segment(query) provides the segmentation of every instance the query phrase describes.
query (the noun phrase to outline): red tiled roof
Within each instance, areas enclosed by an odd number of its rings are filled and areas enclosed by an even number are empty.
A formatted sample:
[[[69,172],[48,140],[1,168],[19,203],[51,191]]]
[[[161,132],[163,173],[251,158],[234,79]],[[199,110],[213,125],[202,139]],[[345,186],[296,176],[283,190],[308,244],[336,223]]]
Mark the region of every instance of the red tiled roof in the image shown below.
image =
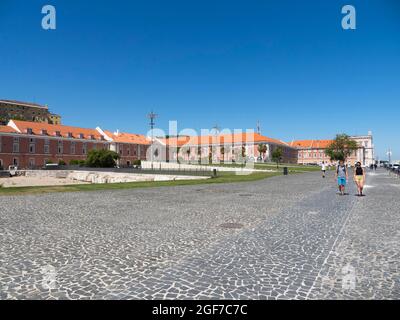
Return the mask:
[[[162,138],[158,139],[163,143],[167,145],[173,146],[194,145],[206,145],[219,144],[221,145],[226,144],[233,144],[260,143],[272,143],[280,145],[289,146],[285,142],[275,139],[264,136],[257,133],[252,134],[250,133],[240,133],[236,134],[225,134],[202,136],[184,136],[168,138]]]
[[[104,133],[115,142],[137,144],[148,145],[150,144],[150,140],[146,138],[146,136],[140,134],[122,133],[124,132],[115,133],[109,132],[111,131],[104,130]]]
[[[333,141],[334,140],[297,140],[299,141],[294,141],[288,144],[291,146],[294,147],[301,149],[324,149],[328,147]]]
[[[7,126],[4,126],[0,125],[0,133],[16,133],[17,131],[11,127]]]
[[[32,129],[32,134],[37,135],[43,135],[41,130],[46,130],[48,136],[56,136],[56,132],[58,131],[62,137],[68,138],[69,133],[71,133],[73,138],[80,139],[80,134],[83,134],[83,139],[90,139],[91,134],[96,140],[101,140],[102,136],[97,130],[63,125],[56,125],[44,123],[36,122],[32,122],[12,120],[12,121],[21,132],[22,133],[27,133],[27,129]]]

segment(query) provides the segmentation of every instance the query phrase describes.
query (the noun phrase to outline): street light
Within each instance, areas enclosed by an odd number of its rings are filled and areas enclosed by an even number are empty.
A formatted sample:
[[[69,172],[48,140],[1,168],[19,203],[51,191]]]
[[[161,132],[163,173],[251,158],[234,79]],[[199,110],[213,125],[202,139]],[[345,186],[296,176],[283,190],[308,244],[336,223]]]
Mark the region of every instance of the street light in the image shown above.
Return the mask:
[[[153,149],[154,139],[154,135],[153,131],[155,126],[155,119],[159,116],[152,111],[146,116],[150,119],[150,123],[149,123],[151,131],[151,169],[153,169]]]
[[[387,153],[388,158],[389,162],[389,164],[391,164],[391,160],[392,152],[390,147]]]

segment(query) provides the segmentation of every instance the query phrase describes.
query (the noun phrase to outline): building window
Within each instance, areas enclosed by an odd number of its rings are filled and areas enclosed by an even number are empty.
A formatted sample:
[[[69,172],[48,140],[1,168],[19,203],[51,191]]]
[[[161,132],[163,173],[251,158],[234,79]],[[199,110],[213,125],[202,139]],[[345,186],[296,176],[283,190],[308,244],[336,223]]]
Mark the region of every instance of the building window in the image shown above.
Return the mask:
[[[13,143],[13,153],[18,153],[19,151],[19,143]]]
[[[86,143],[83,143],[82,148],[82,154],[86,154],[87,152],[87,147]]]
[[[70,152],[71,154],[75,154],[75,142],[71,142],[71,147]]]
[[[32,144],[32,142],[29,146],[29,153],[32,153],[30,154],[35,153],[35,144]]]
[[[62,141],[58,141],[58,146],[57,150],[58,154],[62,154],[63,152],[63,143]]]
[[[50,145],[46,144],[44,146],[44,153],[47,154],[49,153],[49,146]]]

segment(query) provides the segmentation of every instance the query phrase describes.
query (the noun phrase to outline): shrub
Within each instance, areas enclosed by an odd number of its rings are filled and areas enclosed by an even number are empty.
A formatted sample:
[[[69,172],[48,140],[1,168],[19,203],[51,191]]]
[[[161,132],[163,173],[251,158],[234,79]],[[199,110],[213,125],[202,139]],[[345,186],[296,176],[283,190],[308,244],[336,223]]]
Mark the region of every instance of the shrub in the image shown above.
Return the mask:
[[[113,167],[115,166],[115,162],[118,158],[119,160],[119,156],[116,152],[108,150],[101,149],[99,150],[93,150],[95,149],[89,151],[88,156],[86,161],[86,165],[89,167],[101,167],[108,168]]]
[[[58,165],[63,166],[67,165],[65,164],[67,163],[63,160],[59,160]]]
[[[133,162],[133,166],[141,166],[141,160],[134,160]]]
[[[76,160],[72,159],[74,160],[70,160],[69,165],[74,166],[78,166],[76,165],[83,166],[85,165],[85,160]]]

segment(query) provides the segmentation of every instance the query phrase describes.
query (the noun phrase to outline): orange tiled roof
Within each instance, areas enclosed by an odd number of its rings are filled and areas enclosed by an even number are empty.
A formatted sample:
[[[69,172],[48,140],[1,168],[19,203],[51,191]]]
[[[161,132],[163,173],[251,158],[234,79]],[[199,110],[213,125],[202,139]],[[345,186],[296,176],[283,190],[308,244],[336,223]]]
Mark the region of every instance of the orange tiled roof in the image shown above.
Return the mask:
[[[44,135],[41,130],[46,130],[48,136],[56,136],[56,132],[58,131],[62,137],[68,138],[69,133],[72,133],[72,138],[79,139],[82,133],[84,139],[91,139],[90,136],[92,136],[97,140],[101,140],[102,136],[97,130],[63,125],[56,125],[44,123],[36,122],[32,122],[12,120],[12,121],[20,131],[22,133],[27,133],[27,129],[32,129],[32,134],[37,135]]]
[[[7,126],[4,126],[0,125],[0,133],[16,133],[16,130],[11,127]]]
[[[109,138],[113,139],[113,141],[121,143],[131,143],[136,144],[149,145],[151,141],[147,139],[146,136],[140,134],[122,133],[124,132],[115,133],[105,130],[104,132]]]
[[[328,147],[333,141],[334,140],[297,140],[299,141],[294,141],[289,144],[290,146],[295,147],[301,149],[314,149],[312,148],[319,149],[324,149]]]
[[[250,143],[272,143],[280,145],[289,146],[285,142],[275,139],[264,136],[257,133],[252,134],[248,133],[240,133],[236,134],[225,134],[202,136],[182,136],[178,137],[166,138],[159,139],[161,142],[167,145],[173,146],[194,145],[229,144]]]

